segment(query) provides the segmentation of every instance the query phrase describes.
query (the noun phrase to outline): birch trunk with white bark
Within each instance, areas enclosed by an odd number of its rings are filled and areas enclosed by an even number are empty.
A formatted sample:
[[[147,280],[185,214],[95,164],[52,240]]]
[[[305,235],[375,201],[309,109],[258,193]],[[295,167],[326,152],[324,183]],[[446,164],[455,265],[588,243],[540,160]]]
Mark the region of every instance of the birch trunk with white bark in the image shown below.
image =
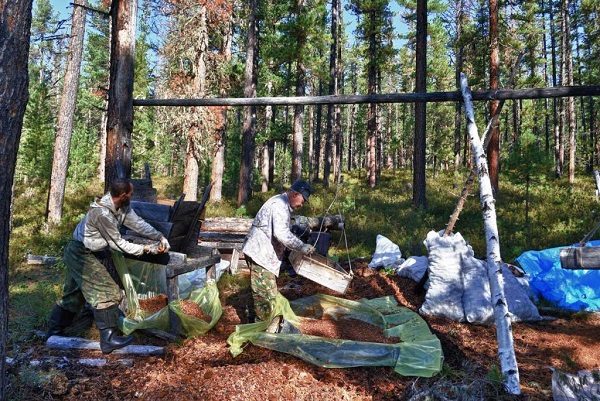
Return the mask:
[[[495,319],[499,358],[506,390],[511,394],[520,394],[519,373],[514,349],[512,331],[506,299],[504,293],[499,237],[496,219],[495,204],[486,158],[475,122],[471,92],[465,75],[461,73],[461,90],[465,107],[465,114],[467,121],[467,126],[472,148],[474,167],[478,174],[480,185],[480,200],[483,213],[487,253],[487,267]]]

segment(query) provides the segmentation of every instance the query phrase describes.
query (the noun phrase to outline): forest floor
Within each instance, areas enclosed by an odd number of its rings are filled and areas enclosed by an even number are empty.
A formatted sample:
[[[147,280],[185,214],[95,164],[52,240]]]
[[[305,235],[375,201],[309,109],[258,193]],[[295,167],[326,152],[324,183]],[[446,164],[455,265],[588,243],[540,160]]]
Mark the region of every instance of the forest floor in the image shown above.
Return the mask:
[[[246,323],[245,308],[250,296],[247,273],[243,271],[240,275],[220,281],[220,289],[223,315],[215,327],[204,336],[186,340],[180,344],[171,344],[137,334],[136,343],[150,343],[167,346],[164,357],[134,357],[128,367],[120,363],[123,355],[104,355],[91,351],[79,352],[50,350],[40,341],[28,344],[29,349],[20,351],[28,357],[9,367],[8,399],[37,400],[213,400],[217,401],[234,400],[471,400],[479,399],[534,400],[551,400],[551,367],[570,372],[600,368],[600,314],[577,314],[534,323],[517,323],[512,326],[522,389],[522,396],[508,396],[501,389],[494,327],[458,323],[446,319],[424,317],[441,342],[444,355],[444,365],[441,373],[432,378],[401,377],[391,367],[336,369],[328,369],[315,366],[289,355],[250,345],[236,358],[231,357],[226,340],[237,324]],[[369,269],[363,260],[354,264],[355,276],[344,298],[357,300],[392,295],[400,305],[417,312],[425,297],[412,280]],[[336,294],[303,278],[283,274],[278,281],[282,294],[291,300],[319,293]],[[87,367],[74,363],[79,358],[107,358],[108,364],[102,367]],[[33,368],[27,361],[50,356],[66,357],[57,369],[56,361]]]

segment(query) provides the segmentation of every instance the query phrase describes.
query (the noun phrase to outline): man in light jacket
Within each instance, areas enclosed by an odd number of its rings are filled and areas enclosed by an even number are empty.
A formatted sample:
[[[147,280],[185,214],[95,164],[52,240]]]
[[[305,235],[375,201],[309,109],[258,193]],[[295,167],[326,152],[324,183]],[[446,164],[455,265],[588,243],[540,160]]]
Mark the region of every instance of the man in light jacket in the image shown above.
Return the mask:
[[[256,215],[251,228],[242,249],[251,272],[251,287],[253,295],[255,313],[257,318],[263,321],[268,319],[272,311],[272,304],[278,293],[276,279],[279,275],[280,269],[286,248],[308,254],[314,253],[315,248],[311,245],[305,244],[290,231],[291,212],[302,207],[312,193],[312,189],[306,181],[296,180],[286,192],[272,197],[266,201]],[[278,328],[269,326],[268,331],[274,331]]]
[[[110,184],[110,191],[101,198],[92,203],[86,215],[77,226],[70,241],[64,251],[64,262],[66,266],[66,273],[62,298],[57,303],[52,311],[49,321],[48,336],[62,334],[64,329],[72,323],[74,317],[83,307],[86,301],[93,309],[95,323],[100,332],[100,345],[103,353],[109,353],[116,349],[126,346],[133,340],[133,336],[121,336],[118,327],[119,311],[118,306],[122,297],[121,289],[117,283],[118,277],[113,277],[107,267],[112,265],[110,249],[127,254],[139,256],[145,253],[153,254],[166,253],[170,248],[168,241],[164,236],[136,214],[129,205],[133,192],[133,186],[129,180],[116,180]],[[120,226],[125,226],[142,236],[160,242],[153,245],[142,245],[129,242],[121,237]]]

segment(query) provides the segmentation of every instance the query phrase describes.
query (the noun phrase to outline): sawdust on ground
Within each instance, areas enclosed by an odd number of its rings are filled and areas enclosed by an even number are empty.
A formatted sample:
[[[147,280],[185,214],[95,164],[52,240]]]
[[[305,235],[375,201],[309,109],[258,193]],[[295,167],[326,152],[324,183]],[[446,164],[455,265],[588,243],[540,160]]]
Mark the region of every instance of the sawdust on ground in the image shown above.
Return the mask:
[[[96,368],[66,363],[60,368],[60,387],[32,387],[21,395],[24,399],[51,400],[152,400],[160,401],[209,400],[221,401],[236,400],[401,400],[416,397],[424,391],[443,391],[451,399],[460,399],[460,393],[477,393],[487,399],[551,400],[551,367],[571,372],[600,367],[600,318],[597,314],[543,321],[538,323],[516,323],[512,326],[523,395],[511,398],[501,393],[488,374],[498,366],[495,329],[491,327],[463,324],[440,318],[425,318],[432,330],[441,339],[445,360],[443,373],[431,379],[403,377],[396,374],[391,367],[338,369],[320,368],[288,355],[250,345],[235,359],[229,353],[226,340],[237,324],[246,322],[246,305],[250,295],[248,289],[222,295],[223,315],[213,330],[201,337],[187,340],[179,344],[166,344],[167,350],[165,357],[134,357],[132,366],[124,366],[118,362],[124,356],[112,355],[106,356],[90,351],[67,354],[70,359],[83,357],[108,358],[108,365]],[[363,261],[353,265],[355,275],[350,287],[344,297],[350,299],[372,298],[391,295],[402,305],[417,311],[425,296],[411,280],[370,270]],[[284,274],[279,280],[281,291],[290,300],[318,293],[337,295],[332,291],[300,277],[291,278]],[[35,354],[64,356],[65,352],[48,350],[41,344]],[[139,335],[138,342],[161,343]]]

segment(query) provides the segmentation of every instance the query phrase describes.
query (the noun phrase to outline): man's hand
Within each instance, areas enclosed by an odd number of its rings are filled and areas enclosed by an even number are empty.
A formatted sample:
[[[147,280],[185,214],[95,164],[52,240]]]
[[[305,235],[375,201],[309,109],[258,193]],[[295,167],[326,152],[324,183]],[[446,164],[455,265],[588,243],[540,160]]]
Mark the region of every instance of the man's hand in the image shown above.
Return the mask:
[[[160,253],[167,253],[171,248],[167,238],[163,237],[162,237],[159,244],[158,249]]]
[[[151,254],[155,255],[161,253],[160,249],[160,245],[156,244],[147,244],[149,245],[144,245],[144,253]]]
[[[315,247],[312,245],[308,244],[304,244],[301,249],[301,252],[305,255],[310,255],[314,253],[315,251]]]

